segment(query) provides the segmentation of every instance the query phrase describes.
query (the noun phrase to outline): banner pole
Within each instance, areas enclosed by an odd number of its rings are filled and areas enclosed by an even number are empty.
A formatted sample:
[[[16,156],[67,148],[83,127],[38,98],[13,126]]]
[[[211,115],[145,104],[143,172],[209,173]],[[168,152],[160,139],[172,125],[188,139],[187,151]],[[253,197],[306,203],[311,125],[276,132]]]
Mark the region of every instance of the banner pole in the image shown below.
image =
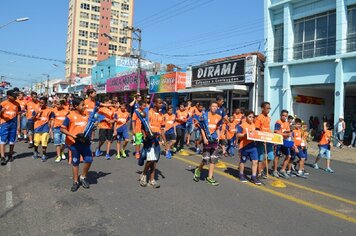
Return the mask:
[[[268,179],[269,175],[268,170],[269,169],[268,162],[268,158],[267,149],[266,142],[264,142],[265,157],[266,167],[266,175]]]

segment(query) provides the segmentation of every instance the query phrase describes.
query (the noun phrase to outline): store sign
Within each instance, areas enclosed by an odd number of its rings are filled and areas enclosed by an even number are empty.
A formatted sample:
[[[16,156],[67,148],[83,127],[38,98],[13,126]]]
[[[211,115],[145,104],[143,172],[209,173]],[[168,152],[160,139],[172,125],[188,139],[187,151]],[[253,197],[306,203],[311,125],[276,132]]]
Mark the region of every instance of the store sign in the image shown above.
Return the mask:
[[[283,136],[279,134],[267,132],[259,131],[255,130],[257,131],[249,132],[247,132],[247,139],[250,140],[258,141],[263,142],[277,144],[283,144]]]
[[[149,93],[166,93],[175,92],[181,89],[185,89],[186,87],[186,74],[183,72],[171,72],[173,73],[169,73],[160,75],[152,76],[150,77],[149,86]]]
[[[137,75],[136,73],[132,73],[130,74],[113,78],[107,80],[106,87],[106,92],[111,93],[123,91],[132,91],[137,89]],[[142,71],[140,78],[140,89],[145,89],[146,87],[146,82],[145,84],[146,77],[146,73]]]
[[[106,92],[106,84],[104,83],[100,83],[102,84],[96,84],[93,86],[97,93],[98,94],[105,94]]]
[[[245,83],[245,58],[237,59],[238,60],[227,61],[210,64],[194,67],[192,69],[192,86],[216,85],[230,84],[232,83],[237,84]]]
[[[138,64],[138,60],[130,57],[117,57],[116,60],[116,66],[131,68],[137,68]]]
[[[298,95],[294,97],[295,101],[295,102],[300,103],[310,104],[317,105],[324,105],[325,103],[325,99],[316,97],[300,95]]]

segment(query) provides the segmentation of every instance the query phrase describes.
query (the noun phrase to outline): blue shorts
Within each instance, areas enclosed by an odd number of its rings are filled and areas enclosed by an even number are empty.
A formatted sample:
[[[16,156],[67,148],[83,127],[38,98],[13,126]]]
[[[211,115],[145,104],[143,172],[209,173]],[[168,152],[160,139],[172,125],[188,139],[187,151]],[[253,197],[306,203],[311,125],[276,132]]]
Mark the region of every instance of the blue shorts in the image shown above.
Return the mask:
[[[186,125],[187,133],[190,134],[194,131],[194,127],[193,123],[187,123]]]
[[[124,141],[129,139],[128,130],[126,125],[123,126],[118,129],[117,130],[117,141]]]
[[[250,145],[250,144],[245,147],[241,149],[240,150],[240,161],[241,163],[245,163],[247,160],[248,158],[251,161],[257,161],[258,159],[258,152],[255,144]]]
[[[53,129],[54,141],[54,145],[56,146],[64,144],[63,145],[65,144],[65,138],[66,138],[65,134],[61,133],[59,128],[55,128]]]
[[[15,143],[17,135],[17,122],[15,121],[8,121],[10,122],[6,122],[0,125],[0,144],[7,144],[5,143],[13,144]]]
[[[21,130],[27,130],[27,120],[25,116],[21,116],[20,123]]]
[[[257,149],[258,153],[258,159],[260,162],[264,160],[265,158],[265,152],[264,143],[262,142],[256,142]],[[266,143],[267,155],[268,160],[274,160],[274,145],[271,143]]]
[[[195,141],[199,141],[201,138],[201,130],[200,129],[196,129],[195,132]]]
[[[319,145],[319,152],[318,157],[328,159],[326,160],[330,160],[331,156],[331,152],[329,148],[321,147]]]
[[[290,156],[291,154],[291,148],[286,147],[282,145],[276,145],[276,156],[281,157],[283,156],[281,155]]]
[[[80,162],[80,156],[84,157],[83,158],[83,162],[86,163],[92,163],[93,161],[92,152],[90,148],[90,146],[86,146],[81,144],[74,144],[69,147],[72,153],[72,165],[74,166],[78,166]]]
[[[305,148],[301,148],[303,147],[299,146],[297,147],[299,152],[297,153],[292,149],[291,153],[292,155],[292,160],[296,159],[294,158],[297,157],[300,159],[305,159],[306,161],[307,157],[307,149]]]

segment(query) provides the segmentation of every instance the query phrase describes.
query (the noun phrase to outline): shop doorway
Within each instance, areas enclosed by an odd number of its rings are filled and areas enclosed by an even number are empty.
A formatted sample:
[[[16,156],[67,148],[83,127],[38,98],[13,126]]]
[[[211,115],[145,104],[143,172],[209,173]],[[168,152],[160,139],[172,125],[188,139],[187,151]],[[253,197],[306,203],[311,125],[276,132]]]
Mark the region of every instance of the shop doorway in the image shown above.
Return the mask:
[[[345,86],[345,100],[344,105],[345,103],[344,110],[344,114],[346,125],[345,139],[345,143],[348,144],[351,140],[352,137],[351,124],[352,121],[356,121],[356,83],[346,83]]]

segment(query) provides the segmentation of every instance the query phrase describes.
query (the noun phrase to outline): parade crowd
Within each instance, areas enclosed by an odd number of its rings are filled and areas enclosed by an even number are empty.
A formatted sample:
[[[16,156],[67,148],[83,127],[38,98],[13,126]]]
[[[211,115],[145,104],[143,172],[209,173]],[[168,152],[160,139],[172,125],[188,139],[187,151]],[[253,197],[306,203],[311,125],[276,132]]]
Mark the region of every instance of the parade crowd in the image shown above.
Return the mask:
[[[197,101],[183,102],[176,108],[157,97],[136,95],[130,104],[120,103],[117,97],[107,98],[98,103],[95,89],[88,89],[86,99],[71,96],[66,99],[39,97],[33,91],[27,99],[23,93],[16,89],[7,91],[7,99],[0,104],[0,144],[1,166],[14,160],[14,148],[16,141],[28,142],[29,148],[33,149],[33,159],[39,158],[43,161],[47,160],[47,147],[52,141],[56,148],[55,163],[67,159],[72,166],[73,180],[71,191],[77,191],[79,187],[89,188],[87,174],[94,157],[105,156],[106,160],[127,158],[127,145],[135,145],[135,150],[133,155],[143,169],[139,182],[141,186],[160,187],[155,172],[161,154],[170,160],[175,154],[183,151],[185,146],[192,147],[202,158],[201,164],[195,169],[193,179],[198,183],[204,165],[208,165],[208,175],[205,180],[209,184],[215,186],[220,183],[214,178],[214,167],[222,157],[229,158],[237,154],[239,158],[239,181],[244,182],[250,181],[257,185],[261,185],[261,178],[267,178],[266,171],[271,168],[271,174],[275,177],[289,178],[295,176],[306,178],[309,174],[304,168],[308,155],[308,143],[311,139],[311,135],[306,124],[301,119],[289,115],[288,110],[282,110],[279,118],[274,124],[274,129],[271,129],[271,120],[269,115],[271,107],[269,102],[262,102],[261,107],[261,114],[255,115],[253,111],[236,108],[231,116],[227,116],[223,96],[217,96],[216,101],[211,102],[209,107],[205,107]],[[332,140],[332,125],[323,120],[319,141],[319,153],[313,165],[314,169],[319,169],[319,159],[326,158],[326,172],[333,173],[330,164]],[[278,145],[250,140],[246,135],[256,130],[283,135],[283,145]],[[248,160],[251,164],[251,176],[247,177],[245,166]],[[111,146],[116,140],[116,154],[113,158],[110,153]],[[79,163],[83,163],[82,171],[79,175]],[[100,141],[93,142],[96,132]],[[10,146],[6,156],[5,145]]]

